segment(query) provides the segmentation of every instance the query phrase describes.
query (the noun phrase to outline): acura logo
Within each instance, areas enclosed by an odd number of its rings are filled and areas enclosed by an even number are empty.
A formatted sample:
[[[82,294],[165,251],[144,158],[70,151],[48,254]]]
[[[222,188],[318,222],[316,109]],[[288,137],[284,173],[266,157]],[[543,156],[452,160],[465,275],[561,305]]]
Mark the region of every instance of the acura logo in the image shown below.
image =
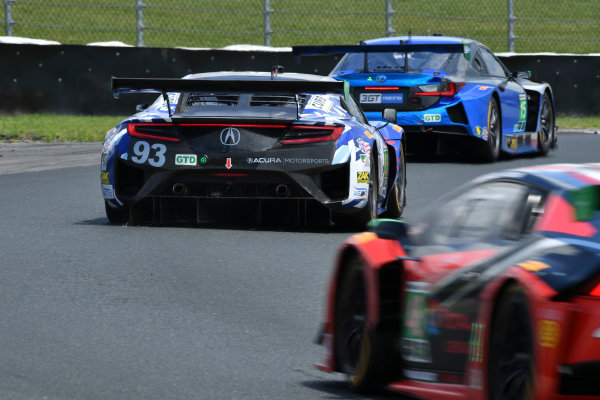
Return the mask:
[[[239,143],[240,139],[240,132],[238,129],[231,127],[222,130],[220,134],[220,140],[223,145],[232,146],[236,145]]]

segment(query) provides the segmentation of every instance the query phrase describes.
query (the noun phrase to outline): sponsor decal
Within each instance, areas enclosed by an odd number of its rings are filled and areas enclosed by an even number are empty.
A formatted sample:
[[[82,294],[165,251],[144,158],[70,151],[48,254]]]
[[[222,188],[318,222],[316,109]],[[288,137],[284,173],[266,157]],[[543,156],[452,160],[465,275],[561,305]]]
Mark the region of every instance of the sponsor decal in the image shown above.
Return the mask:
[[[287,164],[326,164],[330,163],[330,160],[326,158],[284,158],[284,163]]]
[[[375,81],[379,83],[382,83],[386,81],[387,79],[388,78],[384,75],[378,75],[377,77],[376,75]]]
[[[463,47],[463,52],[465,59],[470,60],[471,54],[471,45],[469,44],[464,44]]]
[[[220,134],[220,140],[223,145],[230,146],[234,146],[238,144],[240,140],[241,136],[240,131],[236,128],[232,127],[228,127],[228,128],[223,129]]]
[[[476,125],[475,130],[477,137],[481,137],[481,129],[478,125],[477,127]]]
[[[370,183],[370,179],[369,172],[364,172],[360,171],[362,172],[357,172],[357,183]]]
[[[437,122],[441,122],[441,114],[425,114],[423,117],[424,122],[428,123]]]
[[[433,382],[437,381],[437,375],[436,373],[419,370],[404,370],[403,373],[406,377],[408,379],[413,380]]]
[[[194,154],[176,154],[175,159],[175,165],[180,166],[196,166],[197,164],[197,156]]]
[[[370,131],[366,130],[365,129],[364,134],[367,138],[371,139],[373,138],[373,134]]]
[[[282,159],[278,157],[249,157],[247,160],[248,164],[267,164],[282,163]]]
[[[109,176],[109,172],[108,171],[104,171],[102,172],[101,173],[101,184],[110,184]]]
[[[114,199],[115,197],[114,193],[114,189],[112,185],[108,184],[102,184],[101,186],[104,199]]]
[[[561,337],[561,332],[559,323],[555,321],[547,320],[540,320],[537,327],[538,335],[538,341],[540,346],[544,347],[555,348],[559,344]]]
[[[482,390],[483,388],[483,372],[479,370],[471,369],[470,372],[469,385],[470,387],[475,389]]]
[[[509,146],[511,150],[515,151],[517,148],[517,142],[516,138],[512,137],[510,141],[510,146]]]
[[[522,262],[517,264],[517,265],[526,270],[532,272],[537,272],[546,269],[551,268],[549,265],[543,262],[538,261],[534,260],[527,260],[529,261]]]
[[[473,362],[477,362],[481,363],[483,360],[483,348],[485,333],[485,324],[473,323],[471,325],[471,335],[469,341],[469,360]]]
[[[488,128],[486,127],[484,127],[482,131],[482,137],[484,140],[488,140]]]
[[[370,145],[365,141],[361,138],[357,138],[356,140],[355,138],[356,143],[360,150],[361,151],[368,154],[371,150]]]
[[[401,342],[401,349],[403,358],[407,361],[415,362],[420,363],[431,363],[431,353],[429,341],[422,339],[417,339],[403,338]]]
[[[225,165],[227,169],[231,169],[232,167],[232,159],[230,158],[226,158],[226,162]]]
[[[377,104],[381,103],[382,95],[381,93],[361,93],[359,99],[360,103],[369,104]]]
[[[330,111],[334,103],[325,96],[319,95],[315,95],[310,98],[310,99],[305,108],[312,109],[316,109],[328,112]]]
[[[364,164],[366,165],[366,160],[367,162],[368,158],[366,154],[359,154],[360,161]]]
[[[354,196],[357,197],[365,197],[367,194],[367,189],[363,188],[354,187]]]
[[[398,132],[402,132],[402,128],[399,126],[394,124],[393,126],[392,124],[392,129],[396,130]]]
[[[519,95],[519,121],[520,123],[526,121],[527,113],[527,95],[523,93]]]
[[[208,161],[208,156],[206,155],[204,155],[200,157],[199,162],[201,165],[205,165]]]
[[[291,158],[269,157],[250,157],[246,159],[248,164],[329,164],[331,161],[327,158]]]
[[[491,87],[488,86],[479,86],[479,90],[487,90]]]
[[[383,94],[382,97],[382,102],[387,103],[403,103],[403,94],[401,93],[398,93],[394,94]]]

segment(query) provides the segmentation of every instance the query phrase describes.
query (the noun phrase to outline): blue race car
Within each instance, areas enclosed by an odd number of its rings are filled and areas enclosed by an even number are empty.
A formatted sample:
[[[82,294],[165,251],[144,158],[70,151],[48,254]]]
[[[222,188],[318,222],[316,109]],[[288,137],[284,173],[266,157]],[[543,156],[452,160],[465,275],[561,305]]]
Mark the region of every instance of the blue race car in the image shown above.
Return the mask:
[[[370,120],[381,120],[381,109],[392,108],[398,110],[397,123],[404,128],[410,150],[436,152],[439,143],[465,146],[479,158],[489,162],[495,161],[501,151],[512,154],[538,152],[544,155],[556,145],[555,108],[552,90],[549,84],[531,81],[527,72],[510,72],[486,46],[474,40],[455,37],[431,36],[405,36],[368,40],[356,46],[298,46],[293,48],[294,55],[308,55],[346,53],[330,74],[334,79],[349,81],[352,93]]]
[[[212,218],[215,203],[222,203],[217,208],[259,215],[265,210],[296,207],[289,214],[298,216],[298,223],[307,223],[306,215],[318,208],[320,215],[352,221],[361,228],[370,220],[380,215],[399,217],[404,209],[406,178],[403,130],[394,124],[396,113],[390,108],[383,113],[392,122],[368,121],[343,82],[321,76],[286,73],[275,68],[273,73],[251,72],[228,72],[195,74],[179,79],[112,78],[113,93],[161,93],[158,99],[147,108],[124,120],[106,134],[101,161],[101,183],[107,218],[113,223],[129,223],[202,222]],[[256,207],[241,207],[252,202]]]

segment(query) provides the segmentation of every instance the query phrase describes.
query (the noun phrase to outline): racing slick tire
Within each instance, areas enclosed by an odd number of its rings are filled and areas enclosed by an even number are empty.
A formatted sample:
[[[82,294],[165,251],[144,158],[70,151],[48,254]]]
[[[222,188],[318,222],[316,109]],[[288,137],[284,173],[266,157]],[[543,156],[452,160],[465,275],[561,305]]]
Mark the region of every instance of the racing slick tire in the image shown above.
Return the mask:
[[[394,378],[394,373],[398,368],[396,357],[392,357],[394,345],[392,332],[374,332],[367,327],[368,315],[367,298],[363,262],[359,257],[353,257],[349,262],[343,276],[338,285],[338,293],[335,304],[334,337],[334,350],[339,368],[346,374],[351,388],[360,393],[374,392],[381,389]]]
[[[129,220],[129,206],[125,205],[121,207],[113,207],[109,204],[107,200],[105,200],[105,209],[106,215],[111,224],[118,225],[122,225],[126,224]]]
[[[400,158],[399,162],[400,164],[400,173],[391,189],[387,204],[387,212],[382,216],[389,218],[398,218],[401,216],[406,205],[406,165],[404,147],[403,143],[401,141],[399,150]],[[387,154],[393,154],[391,151]]]
[[[555,129],[555,119],[550,98],[547,93],[545,93],[541,102],[540,123],[540,129],[538,133],[538,150],[540,155],[546,155],[555,141],[554,133]]]
[[[368,222],[377,218],[378,214],[378,191],[379,187],[378,182],[378,171],[376,158],[373,157],[373,153],[376,151],[374,147],[371,153],[369,180],[369,185],[367,201],[364,207],[357,212],[354,217],[354,223],[357,229],[365,229]]]
[[[490,344],[489,374],[490,390],[490,400],[533,400],[534,350],[533,332],[531,322],[531,315],[525,291],[519,285],[512,285],[502,292],[498,302],[492,325]]]
[[[495,162],[499,157],[502,138],[501,128],[500,113],[498,103],[495,97],[492,96],[488,108],[487,124],[488,136],[488,140],[483,142],[483,147],[481,157],[484,162]]]

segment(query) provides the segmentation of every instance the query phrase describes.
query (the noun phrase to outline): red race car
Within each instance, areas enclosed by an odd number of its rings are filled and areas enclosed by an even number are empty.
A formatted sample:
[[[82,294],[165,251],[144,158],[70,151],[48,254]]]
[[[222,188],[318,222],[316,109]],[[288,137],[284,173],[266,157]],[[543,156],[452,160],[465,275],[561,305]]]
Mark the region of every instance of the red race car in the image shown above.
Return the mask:
[[[344,372],[355,390],[362,391],[383,387],[424,399],[600,399],[600,164],[558,164],[505,171],[483,176],[444,197],[410,225],[398,220],[376,220],[371,231],[350,237],[340,249],[328,295],[325,319],[318,342],[326,346],[326,359],[319,369],[329,372]]]

